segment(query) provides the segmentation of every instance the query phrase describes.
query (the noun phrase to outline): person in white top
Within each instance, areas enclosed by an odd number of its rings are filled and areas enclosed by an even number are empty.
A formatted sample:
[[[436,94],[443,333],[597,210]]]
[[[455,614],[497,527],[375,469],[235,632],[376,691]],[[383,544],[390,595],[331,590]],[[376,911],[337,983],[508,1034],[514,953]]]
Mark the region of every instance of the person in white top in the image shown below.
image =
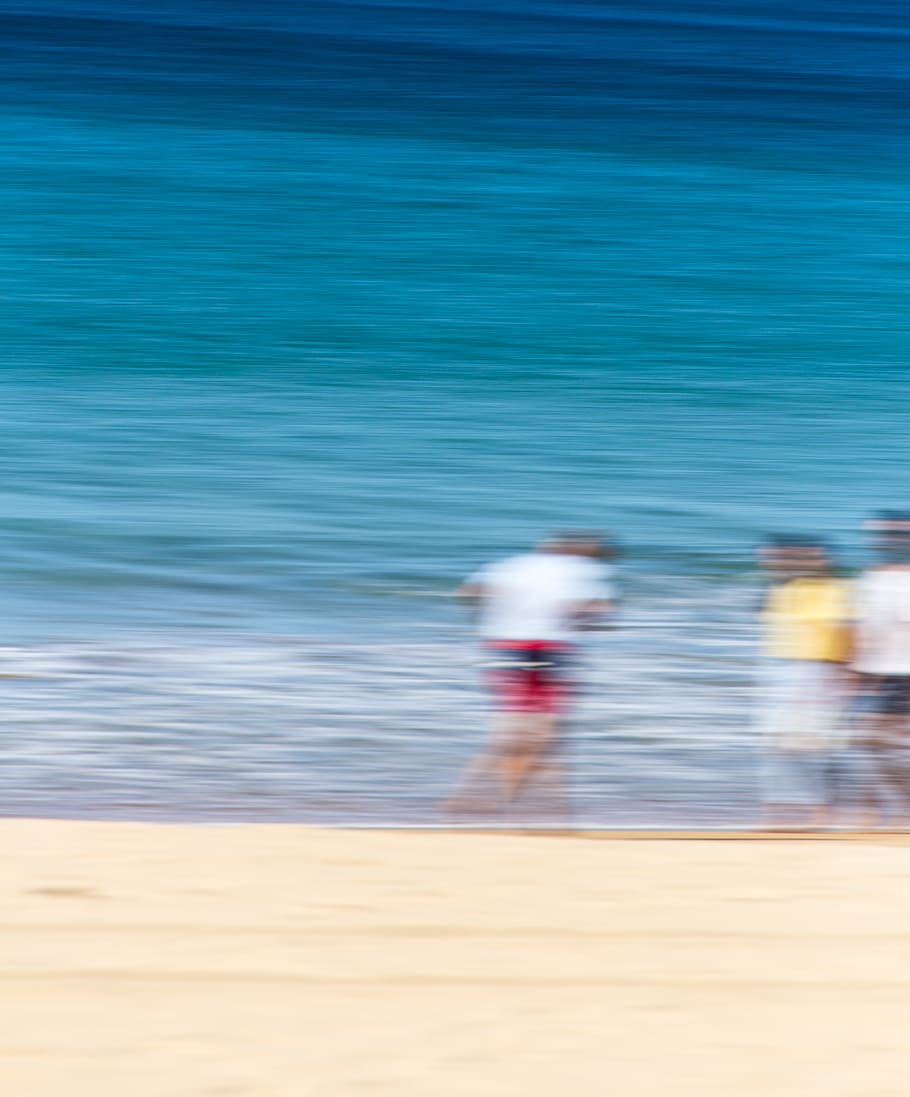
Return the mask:
[[[487,566],[471,577],[457,592],[470,606],[489,657],[490,682],[500,713],[490,745],[466,770],[458,790],[483,773],[496,779],[501,804],[512,804],[533,780],[549,768],[558,742],[559,723],[572,695],[567,666],[577,632],[603,624],[612,609],[614,597],[610,565],[604,562],[613,554],[600,534],[574,533],[557,535],[530,552]],[[449,807],[460,809],[464,800],[460,790],[449,802]]]
[[[865,572],[855,583],[855,616],[852,670],[856,675],[858,697],[866,716],[862,743],[871,762],[867,775],[868,787],[861,791],[871,819],[878,821],[884,808],[890,805],[896,809],[902,826],[910,823],[910,659],[910,514],[884,512],[865,525],[876,535],[875,549],[880,562]]]

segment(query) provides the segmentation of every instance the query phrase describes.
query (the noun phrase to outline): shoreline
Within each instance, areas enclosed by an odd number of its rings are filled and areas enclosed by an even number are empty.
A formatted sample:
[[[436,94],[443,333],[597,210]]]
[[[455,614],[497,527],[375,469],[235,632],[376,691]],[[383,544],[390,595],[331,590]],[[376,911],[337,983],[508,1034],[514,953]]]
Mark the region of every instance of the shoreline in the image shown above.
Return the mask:
[[[644,841],[701,842],[705,841],[744,842],[816,841],[875,842],[882,840],[910,842],[910,829],[889,828],[859,829],[837,826],[821,828],[782,827],[778,828],[746,827],[667,827],[638,825],[603,827],[563,827],[540,823],[491,825],[487,824],[417,823],[393,823],[327,822],[274,818],[189,818],[181,816],[166,818],[119,817],[86,815],[13,815],[0,817],[0,829],[9,824],[49,824],[174,830],[180,828],[191,830],[270,829],[321,833],[408,834],[577,839],[587,841]]]

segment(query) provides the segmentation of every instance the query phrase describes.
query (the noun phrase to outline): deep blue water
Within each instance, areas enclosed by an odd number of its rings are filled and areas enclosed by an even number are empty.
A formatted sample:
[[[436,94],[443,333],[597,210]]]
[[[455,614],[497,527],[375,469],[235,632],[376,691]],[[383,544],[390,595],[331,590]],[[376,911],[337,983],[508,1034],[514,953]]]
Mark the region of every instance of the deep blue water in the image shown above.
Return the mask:
[[[482,732],[484,717],[466,629],[446,595],[465,572],[557,525],[610,527],[626,545],[624,626],[592,651],[591,691],[578,716],[580,800],[592,820],[696,818],[707,801],[722,818],[748,818],[752,796],[748,677],[753,639],[751,546],[768,529],[821,531],[837,539],[850,566],[862,562],[861,520],[871,507],[907,505],[907,23],[898,3],[549,3],[45,2],[4,5],[3,252],[2,484],[4,656],[9,678],[0,790],[11,810],[331,817],[423,818]]]

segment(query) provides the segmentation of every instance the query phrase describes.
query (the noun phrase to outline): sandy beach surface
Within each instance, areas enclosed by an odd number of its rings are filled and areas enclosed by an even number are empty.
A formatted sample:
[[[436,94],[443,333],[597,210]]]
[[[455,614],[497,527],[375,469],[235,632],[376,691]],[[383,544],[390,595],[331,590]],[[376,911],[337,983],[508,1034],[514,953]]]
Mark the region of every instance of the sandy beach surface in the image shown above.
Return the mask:
[[[0,826],[3,856],[0,1060],[0,1092],[14,1097],[416,1097],[582,1094],[813,1097],[905,1097],[910,1085],[910,846],[900,838],[839,841],[573,838],[463,833],[330,831],[289,826],[184,826],[5,820]]]

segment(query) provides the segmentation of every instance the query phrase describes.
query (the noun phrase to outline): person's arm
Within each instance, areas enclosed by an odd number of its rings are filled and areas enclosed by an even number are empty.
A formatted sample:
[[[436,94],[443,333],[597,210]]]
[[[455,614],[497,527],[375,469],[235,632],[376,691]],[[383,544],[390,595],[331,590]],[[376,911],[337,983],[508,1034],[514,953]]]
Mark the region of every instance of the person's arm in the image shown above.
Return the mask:
[[[616,603],[614,599],[600,598],[602,599],[591,599],[577,604],[573,616],[575,620],[575,627],[581,631],[591,631],[608,629],[612,627],[611,620],[616,608]]]
[[[610,571],[604,568],[587,582],[582,592],[585,596],[577,601],[573,614],[576,628],[582,631],[604,630],[611,627],[611,618],[614,616],[617,604],[615,590]]]
[[[862,676],[855,671],[853,665],[856,659],[858,648],[858,622],[860,610],[858,604],[858,583],[845,583],[843,587],[843,599],[840,607],[841,649],[837,663],[838,677],[845,695],[854,696],[862,691]]]
[[[466,581],[459,586],[455,593],[456,598],[464,605],[472,622],[476,622],[480,614],[486,594],[486,585],[476,577]]]

